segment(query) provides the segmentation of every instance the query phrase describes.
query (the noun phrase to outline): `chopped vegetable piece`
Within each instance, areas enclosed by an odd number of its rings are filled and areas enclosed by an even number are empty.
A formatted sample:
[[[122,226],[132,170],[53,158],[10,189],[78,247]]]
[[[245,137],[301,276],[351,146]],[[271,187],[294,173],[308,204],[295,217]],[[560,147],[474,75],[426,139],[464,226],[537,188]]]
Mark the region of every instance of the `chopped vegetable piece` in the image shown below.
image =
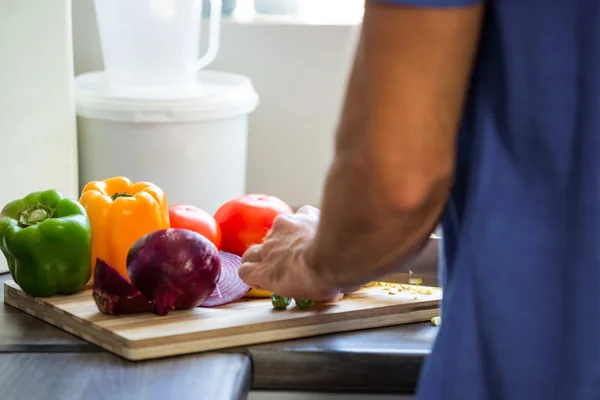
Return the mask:
[[[436,316],[431,319],[432,324],[435,326],[440,326],[441,324],[441,318],[440,316]]]
[[[220,252],[221,268],[221,272],[215,289],[206,301],[204,301],[199,307],[214,307],[230,303],[240,299],[250,290],[250,286],[243,282],[239,276],[239,270],[241,263],[241,257],[230,253]]]
[[[422,278],[411,278],[408,280],[409,284],[418,285],[422,284],[423,281]]]
[[[304,299],[294,299],[297,306],[299,308],[303,310],[307,310],[309,308],[313,305],[313,301],[312,300]]]
[[[252,289],[243,297],[250,298],[269,298],[271,293],[270,291],[262,290],[254,288],[250,288]]]
[[[153,308],[148,299],[136,288],[113,268],[100,259],[98,259],[95,268],[94,285],[93,287],[92,296],[100,312],[110,315],[133,314],[137,313],[152,312]]]
[[[270,296],[272,304],[274,309],[279,310],[284,310],[288,307],[291,302],[290,298],[283,297],[272,293]]]
[[[397,287],[392,287],[391,289],[390,287],[389,294],[392,295],[397,294],[399,291]]]

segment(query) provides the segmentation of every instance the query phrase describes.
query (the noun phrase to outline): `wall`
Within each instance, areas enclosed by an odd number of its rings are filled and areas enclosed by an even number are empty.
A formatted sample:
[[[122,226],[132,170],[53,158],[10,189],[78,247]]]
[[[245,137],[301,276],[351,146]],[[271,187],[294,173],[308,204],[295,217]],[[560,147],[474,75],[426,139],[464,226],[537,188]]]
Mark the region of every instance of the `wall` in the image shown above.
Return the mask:
[[[294,206],[309,204],[318,205],[324,178],[331,159],[333,139],[359,27],[358,19],[354,17],[329,23],[322,19],[318,22],[304,23],[273,18],[246,17],[239,15],[234,18],[224,18],[222,25],[221,50],[217,59],[209,68],[244,74],[251,78],[261,98],[261,104],[250,120],[247,191],[266,193],[278,196]],[[102,68],[102,61],[92,0],[73,1],[75,69],[76,74]]]
[[[54,188],[60,190],[66,197],[77,198],[77,152],[73,102],[72,63],[70,40],[71,32],[69,21],[70,6],[67,0],[6,0],[1,2],[0,25],[0,147],[2,154],[0,161],[0,210],[6,204],[31,192]],[[8,268],[4,255],[0,252],[0,273],[8,272]]]

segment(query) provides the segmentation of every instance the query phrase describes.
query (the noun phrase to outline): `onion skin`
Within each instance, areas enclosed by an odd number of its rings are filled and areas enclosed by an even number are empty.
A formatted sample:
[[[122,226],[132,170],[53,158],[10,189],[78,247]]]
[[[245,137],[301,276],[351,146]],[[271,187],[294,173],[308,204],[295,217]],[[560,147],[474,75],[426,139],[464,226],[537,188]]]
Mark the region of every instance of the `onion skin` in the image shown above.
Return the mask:
[[[219,252],[215,245],[203,236],[190,230],[170,228],[153,232],[142,237],[131,247],[127,259],[127,271],[134,286],[151,301],[154,307],[154,312],[159,315],[166,315],[173,310],[186,310],[195,308],[204,302],[216,288],[216,283],[220,275],[221,267]]]
[[[121,275],[118,271],[98,258],[96,262],[93,287],[92,296],[100,312],[110,315],[132,314],[150,312],[154,309],[149,301],[141,292],[125,279]]]

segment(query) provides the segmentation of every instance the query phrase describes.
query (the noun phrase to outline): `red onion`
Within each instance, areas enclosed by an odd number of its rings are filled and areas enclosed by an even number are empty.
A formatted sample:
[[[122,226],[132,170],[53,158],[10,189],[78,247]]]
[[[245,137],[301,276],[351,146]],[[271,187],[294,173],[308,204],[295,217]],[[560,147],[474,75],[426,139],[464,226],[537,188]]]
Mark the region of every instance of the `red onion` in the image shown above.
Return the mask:
[[[230,303],[238,300],[250,291],[251,287],[241,280],[238,273],[242,259],[237,255],[221,251],[220,253],[221,265],[221,273],[216,288],[206,301],[201,304],[201,307],[214,307]]]
[[[136,288],[119,274],[114,268],[107,264],[102,259],[97,259],[95,269],[92,296],[98,308],[102,313],[111,315],[128,314],[151,312],[153,308],[148,299]]]
[[[153,304],[155,313],[159,315],[165,315],[172,310],[183,310],[195,308],[204,302],[214,290],[220,274],[221,266],[218,249],[207,239],[198,233],[185,229],[175,229],[171,228],[153,232],[142,237],[130,249],[127,258],[127,271],[133,285],[141,291]]]

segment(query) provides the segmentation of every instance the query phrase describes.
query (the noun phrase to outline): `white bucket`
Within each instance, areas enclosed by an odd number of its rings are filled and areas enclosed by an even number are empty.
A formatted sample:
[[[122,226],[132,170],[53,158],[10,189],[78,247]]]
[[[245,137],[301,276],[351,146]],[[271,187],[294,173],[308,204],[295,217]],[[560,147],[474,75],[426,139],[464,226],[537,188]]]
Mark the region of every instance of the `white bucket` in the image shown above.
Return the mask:
[[[246,173],[248,116],[258,105],[259,99],[249,79],[243,76],[213,71],[202,71],[197,75],[202,94],[193,97],[177,98],[140,98],[116,96],[111,92],[104,73],[96,72],[79,75],[75,79],[78,122],[80,189],[89,181],[106,179],[112,176],[125,176],[134,181],[149,181],[159,186],[165,191],[169,204],[181,203],[195,205],[213,214],[224,202],[244,194],[246,189]]]

